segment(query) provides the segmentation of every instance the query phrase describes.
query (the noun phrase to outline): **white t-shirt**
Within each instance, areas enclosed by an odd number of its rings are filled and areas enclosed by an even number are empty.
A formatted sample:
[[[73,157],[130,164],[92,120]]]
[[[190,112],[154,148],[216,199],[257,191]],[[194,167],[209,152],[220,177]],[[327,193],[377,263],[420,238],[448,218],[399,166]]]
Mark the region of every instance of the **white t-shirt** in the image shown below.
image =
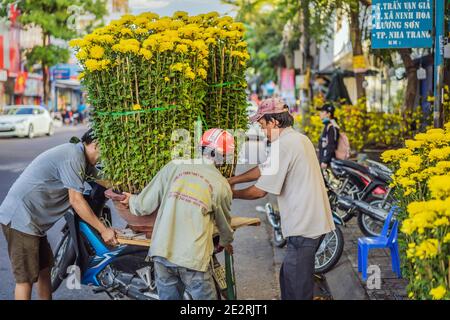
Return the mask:
[[[294,236],[301,236],[309,238],[316,238],[335,229],[332,213],[326,189],[314,146],[306,136],[289,127],[284,129],[276,140],[271,143],[270,154],[266,162],[260,166],[261,175],[255,186],[260,189],[278,196],[278,204],[280,211],[282,232],[285,237]]]

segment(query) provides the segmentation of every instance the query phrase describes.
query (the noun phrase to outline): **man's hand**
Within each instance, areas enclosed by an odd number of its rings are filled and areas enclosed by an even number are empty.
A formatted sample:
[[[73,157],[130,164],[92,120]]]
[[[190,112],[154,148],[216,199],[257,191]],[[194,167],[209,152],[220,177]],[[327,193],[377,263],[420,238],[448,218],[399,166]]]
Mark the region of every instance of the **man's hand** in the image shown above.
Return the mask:
[[[323,169],[327,169],[328,167],[329,166],[325,163],[321,163],[321,168]]]
[[[121,194],[125,195],[126,198],[123,200],[119,202],[121,203],[127,207],[128,209],[129,207],[129,202],[132,194],[130,193],[124,192]]]
[[[118,243],[116,236],[116,230],[112,228],[106,228],[101,234],[103,240],[106,244],[111,245],[117,245]]]
[[[225,251],[231,255],[233,254],[233,246],[230,244],[229,244],[224,247]]]

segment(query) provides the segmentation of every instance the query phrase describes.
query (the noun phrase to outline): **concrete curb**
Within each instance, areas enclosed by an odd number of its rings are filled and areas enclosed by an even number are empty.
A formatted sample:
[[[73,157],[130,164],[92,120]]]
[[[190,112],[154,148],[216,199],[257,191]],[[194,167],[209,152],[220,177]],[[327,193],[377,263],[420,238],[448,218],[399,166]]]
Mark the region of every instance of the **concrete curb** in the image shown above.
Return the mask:
[[[332,295],[334,300],[370,300],[364,288],[359,280],[358,276],[355,272],[350,261],[344,252],[337,265],[330,271],[326,274],[326,278],[328,285],[330,291]]]

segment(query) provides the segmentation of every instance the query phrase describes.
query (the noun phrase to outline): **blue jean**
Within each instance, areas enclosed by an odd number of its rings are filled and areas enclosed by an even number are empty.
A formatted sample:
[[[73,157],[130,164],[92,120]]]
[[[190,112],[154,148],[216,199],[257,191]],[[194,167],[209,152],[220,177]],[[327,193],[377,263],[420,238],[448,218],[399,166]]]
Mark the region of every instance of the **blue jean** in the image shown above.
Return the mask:
[[[191,296],[193,300],[217,300],[217,295],[211,271],[211,266],[206,272],[202,272],[172,265],[168,266],[164,264],[165,263],[158,260],[154,262],[156,285],[160,300],[182,300],[184,292],[185,290]]]

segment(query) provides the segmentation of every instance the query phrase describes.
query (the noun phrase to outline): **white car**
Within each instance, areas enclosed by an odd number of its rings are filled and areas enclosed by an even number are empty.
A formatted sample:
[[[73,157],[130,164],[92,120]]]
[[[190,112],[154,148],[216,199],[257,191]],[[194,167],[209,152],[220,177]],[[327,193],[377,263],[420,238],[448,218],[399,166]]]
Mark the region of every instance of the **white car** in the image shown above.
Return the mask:
[[[40,106],[28,105],[14,105],[5,107],[0,115],[0,137],[12,136],[27,137],[32,138],[38,135],[52,135],[54,132],[53,121],[48,111],[44,108]]]

